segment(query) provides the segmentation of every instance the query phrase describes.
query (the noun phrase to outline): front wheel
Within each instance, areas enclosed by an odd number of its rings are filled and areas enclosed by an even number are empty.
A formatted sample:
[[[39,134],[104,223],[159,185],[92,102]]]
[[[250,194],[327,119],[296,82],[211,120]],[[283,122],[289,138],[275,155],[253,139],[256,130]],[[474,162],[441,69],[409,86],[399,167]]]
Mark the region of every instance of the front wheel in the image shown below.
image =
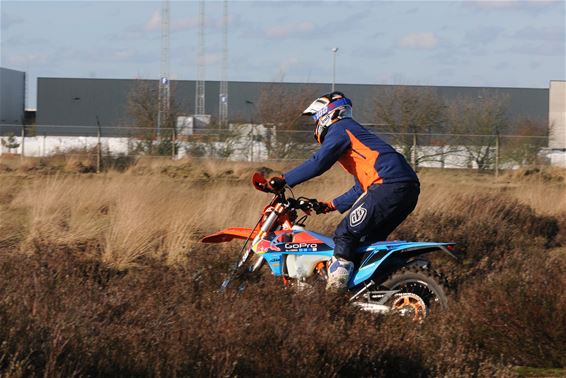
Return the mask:
[[[404,316],[410,316],[416,321],[420,321],[427,317],[430,313],[445,309],[448,307],[448,300],[447,295],[448,287],[446,279],[439,273],[427,267],[405,267],[395,272],[381,285],[388,289],[398,291],[389,300],[388,306],[390,306],[391,310],[399,313]]]
[[[263,257],[257,256],[253,259],[254,254],[248,249],[242,256],[227,278],[223,282],[220,289],[221,291],[225,291],[229,287],[235,287],[242,291],[245,287],[247,283],[253,276],[257,276],[257,273],[263,265],[264,261]]]

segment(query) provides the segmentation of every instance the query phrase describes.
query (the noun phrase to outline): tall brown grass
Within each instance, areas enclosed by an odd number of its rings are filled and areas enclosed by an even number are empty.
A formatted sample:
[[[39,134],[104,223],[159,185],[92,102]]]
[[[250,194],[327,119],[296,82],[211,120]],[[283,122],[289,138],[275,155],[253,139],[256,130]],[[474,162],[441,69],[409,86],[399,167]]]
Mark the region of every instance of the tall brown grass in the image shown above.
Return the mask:
[[[86,252],[114,266],[124,268],[152,259],[174,264],[185,262],[189,250],[199,247],[197,243],[201,235],[229,226],[252,226],[270,196],[253,190],[249,184],[251,173],[259,167],[247,163],[177,162],[167,166],[162,160],[142,160],[125,173],[110,173],[102,175],[71,175],[60,173],[55,175],[7,176],[0,192],[0,230],[4,230],[0,244],[26,252],[35,245],[44,243],[81,246]],[[487,240],[505,245],[508,241],[514,246],[525,240],[523,235],[541,234],[533,242],[552,239],[559,231],[557,222],[566,220],[566,185],[561,181],[547,183],[524,181],[520,177],[508,182],[494,181],[491,177],[456,174],[451,176],[445,172],[428,171],[421,174],[422,191],[417,209],[393,237],[434,240],[448,239],[462,242],[465,249],[486,253],[499,246],[481,243],[482,235],[492,235]],[[328,200],[348,189],[350,178],[335,171],[294,189],[296,194]],[[334,213],[326,216],[311,217],[308,226],[330,234],[341,218],[340,214]],[[482,229],[476,238],[469,238],[470,230]],[[272,171],[277,173],[286,167],[279,163]]]
[[[258,194],[250,191],[246,184],[235,182],[216,182],[209,184],[197,181],[179,181],[167,178],[147,176],[109,175],[105,177],[59,176],[38,178],[21,189],[8,206],[1,210],[7,213],[25,209],[28,220],[25,242],[19,247],[24,251],[38,242],[58,245],[87,244],[96,247],[91,252],[100,255],[103,261],[124,268],[148,258],[173,262],[181,261],[203,232],[224,227],[227,220],[232,220],[238,224],[248,225],[253,222],[259,207]]]
[[[57,175],[15,170],[0,174],[0,374],[7,376],[128,376],[309,375],[352,376],[514,376],[511,365],[566,367],[566,304],[564,300],[566,255],[563,251],[565,210],[563,181],[512,176],[497,179],[455,172],[422,171],[422,194],[417,210],[394,232],[393,238],[455,241],[468,254],[463,264],[457,265],[436,257],[433,263],[448,274],[457,287],[448,313],[437,314],[420,326],[402,319],[361,313],[345,303],[345,298],[320,292],[308,294],[285,290],[268,273],[242,293],[221,294],[216,291],[235,256],[238,243],[208,247],[198,242],[203,235],[228,226],[253,226],[270,195],[252,190],[248,179],[252,171],[262,167],[245,163],[175,162],[140,161],[123,173],[112,172],[101,175],[68,173],[62,167]],[[347,189],[352,184],[347,176],[336,171],[293,189],[295,194],[327,200]],[[341,216],[337,213],[310,218],[308,226],[330,234]],[[285,164],[273,165],[264,171],[284,171]]]

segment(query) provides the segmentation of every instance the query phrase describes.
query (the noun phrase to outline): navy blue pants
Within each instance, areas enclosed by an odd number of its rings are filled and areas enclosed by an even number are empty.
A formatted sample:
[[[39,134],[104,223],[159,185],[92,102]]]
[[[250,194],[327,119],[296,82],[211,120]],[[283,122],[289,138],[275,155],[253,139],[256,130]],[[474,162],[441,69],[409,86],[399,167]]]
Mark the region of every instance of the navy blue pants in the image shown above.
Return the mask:
[[[413,211],[416,206],[420,191],[418,183],[398,183],[394,184],[373,185],[368,190],[352,207],[347,216],[338,224],[334,237],[335,246],[334,255],[352,261],[356,261],[355,250],[361,243],[371,243],[385,240],[392,231]]]

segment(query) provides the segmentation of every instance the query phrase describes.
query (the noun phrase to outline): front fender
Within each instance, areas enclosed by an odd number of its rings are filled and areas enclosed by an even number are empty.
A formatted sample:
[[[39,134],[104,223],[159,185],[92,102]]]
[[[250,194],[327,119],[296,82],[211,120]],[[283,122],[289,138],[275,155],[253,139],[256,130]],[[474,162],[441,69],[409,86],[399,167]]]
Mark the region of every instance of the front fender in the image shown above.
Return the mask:
[[[248,238],[253,239],[257,234],[259,230],[252,230],[252,228],[245,228],[233,227],[231,228],[227,228],[223,230],[213,234],[204,237],[200,242],[207,243],[220,243],[227,242],[231,241],[235,239],[246,239]]]

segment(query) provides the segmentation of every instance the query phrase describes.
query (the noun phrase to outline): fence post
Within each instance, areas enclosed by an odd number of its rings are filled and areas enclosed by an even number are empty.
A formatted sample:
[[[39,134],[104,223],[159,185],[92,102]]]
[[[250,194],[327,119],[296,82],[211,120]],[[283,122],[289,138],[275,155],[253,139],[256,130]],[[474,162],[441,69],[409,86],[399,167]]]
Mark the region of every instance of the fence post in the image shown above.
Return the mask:
[[[176,142],[176,128],[173,127],[172,130],[171,151],[172,149],[172,160],[174,160],[176,156],[176,150],[175,146]]]
[[[497,178],[499,175],[500,152],[500,136],[499,131],[496,131],[496,133],[495,138],[496,136],[495,145],[495,150],[496,148],[495,154],[496,152],[495,161],[495,177]]]
[[[254,152],[255,134],[255,129],[253,124],[251,124],[251,136],[250,155],[250,159],[252,163],[254,160]]]
[[[24,159],[25,149],[25,126],[26,125],[22,124],[21,133],[21,154],[20,159],[22,160]]]
[[[413,132],[413,138],[411,158],[411,163],[413,167],[414,170],[418,169],[417,168],[417,150],[416,152],[417,146],[417,136],[416,132]]]
[[[97,163],[96,174],[100,173],[101,169],[101,153],[102,155],[101,146],[101,128],[98,116],[96,117],[97,123]]]

